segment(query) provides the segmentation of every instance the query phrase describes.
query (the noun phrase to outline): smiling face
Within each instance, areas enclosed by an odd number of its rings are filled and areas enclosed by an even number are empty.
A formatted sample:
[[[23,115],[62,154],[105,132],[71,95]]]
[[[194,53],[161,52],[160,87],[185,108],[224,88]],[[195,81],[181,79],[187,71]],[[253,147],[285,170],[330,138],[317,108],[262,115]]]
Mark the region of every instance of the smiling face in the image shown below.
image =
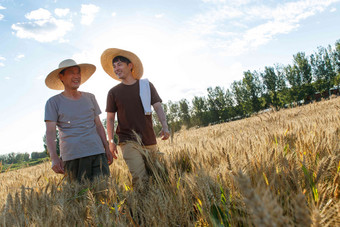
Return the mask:
[[[71,90],[77,90],[79,87],[81,83],[81,76],[80,67],[78,66],[73,66],[63,70],[59,75],[61,81],[63,82],[65,89],[66,90],[70,89]]]
[[[133,67],[132,63],[121,62],[120,60],[113,63],[113,68],[115,73],[119,79],[124,80],[128,79],[129,77],[133,77],[131,72]]]

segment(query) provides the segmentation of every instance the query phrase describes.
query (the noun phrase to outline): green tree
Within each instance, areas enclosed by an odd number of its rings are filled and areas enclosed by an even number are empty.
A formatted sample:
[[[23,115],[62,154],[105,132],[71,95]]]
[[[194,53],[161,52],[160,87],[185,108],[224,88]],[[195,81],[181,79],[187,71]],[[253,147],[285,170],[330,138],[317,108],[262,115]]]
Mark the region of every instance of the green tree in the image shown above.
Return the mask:
[[[48,157],[47,153],[44,151],[42,152],[32,152],[31,154],[31,158],[32,160],[36,160],[42,158]]]
[[[286,79],[284,71],[284,66],[281,64],[275,64],[275,69],[278,79],[278,99],[279,97],[281,107],[283,107],[287,102],[288,104],[289,96],[289,90],[286,83]]]
[[[183,99],[179,101],[179,116],[181,121],[187,128],[191,127],[191,121],[189,105],[188,101],[185,99]]]
[[[302,99],[303,97],[300,90],[302,83],[302,81],[295,67],[288,64],[285,68],[284,66],[284,73],[287,80],[290,86],[289,89],[289,93],[288,102],[290,103],[295,102]]]
[[[297,76],[301,82],[299,92],[298,100],[302,100],[303,98],[306,102],[306,97],[311,97],[314,95],[315,91],[312,84],[312,79],[311,66],[304,52],[300,52],[293,56],[294,61],[294,65],[295,71]]]
[[[177,131],[181,129],[181,125],[179,113],[179,104],[176,102],[168,101],[166,105],[168,107],[164,108],[164,109],[170,130],[173,132]]]
[[[7,163],[13,164],[12,163],[14,164],[17,163],[16,156],[17,155],[13,152],[12,152],[8,154]]]
[[[219,86],[218,86],[213,89],[210,87],[207,89],[208,93],[207,103],[210,116],[210,122],[217,122],[223,120],[224,113],[227,106],[225,97],[225,93],[224,89]]]
[[[335,48],[332,54],[333,59],[333,63],[335,70],[336,76],[334,78],[334,85],[336,85],[339,90],[340,86],[340,39],[338,40],[337,40],[335,44]]]
[[[225,93],[225,100],[226,106],[223,112],[222,118],[228,120],[235,116],[234,105],[234,98],[232,92],[231,93],[230,89],[227,89]]]
[[[284,100],[281,99],[279,94],[286,88],[283,73],[281,70],[282,69],[280,65],[276,65],[274,69],[274,67],[265,67],[265,69],[263,73],[261,73],[261,75],[265,89],[266,90],[269,103],[266,104],[272,105],[277,109],[278,109],[284,105]]]
[[[21,163],[26,161],[30,161],[29,160],[30,155],[27,153],[18,153],[16,154],[15,155],[15,163]]]
[[[261,103],[259,99],[261,97],[262,93],[262,85],[257,72],[255,72],[251,73],[248,69],[248,71],[244,72],[244,77],[242,81],[246,89],[247,98],[246,102],[246,106],[247,114],[250,114],[254,112],[257,112],[262,108]]]
[[[246,105],[245,105],[249,100],[248,93],[247,95],[247,90],[242,81],[233,81],[231,85],[231,91],[235,100],[235,105],[234,112],[236,116],[234,117],[242,117],[246,115]]]
[[[207,126],[209,123],[208,115],[208,111],[206,101],[207,100],[203,97],[199,97],[195,96],[192,101],[192,108],[191,112],[192,120],[192,124],[200,126]]]
[[[317,91],[321,93],[325,92],[325,91],[329,92],[330,88],[334,85],[334,83],[336,76],[336,63],[329,54],[333,52],[332,51],[331,47],[329,45],[328,49],[321,47],[318,48],[318,52],[311,55],[311,61],[313,76],[315,81],[314,85]]]

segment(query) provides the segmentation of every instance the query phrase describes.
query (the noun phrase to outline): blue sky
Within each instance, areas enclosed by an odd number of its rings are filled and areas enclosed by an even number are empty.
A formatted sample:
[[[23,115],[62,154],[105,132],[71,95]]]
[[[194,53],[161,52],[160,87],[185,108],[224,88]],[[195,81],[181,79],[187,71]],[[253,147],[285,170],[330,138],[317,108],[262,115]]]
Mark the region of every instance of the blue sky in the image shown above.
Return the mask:
[[[117,82],[107,75],[101,67],[100,60],[101,53],[107,48],[120,48],[132,51],[140,57],[144,66],[144,77],[153,82],[164,102],[169,100],[176,101],[185,98],[190,102],[194,96],[205,96],[207,87],[221,86],[228,89],[232,81],[241,79],[245,70],[263,70],[265,66],[273,66],[276,62],[286,65],[292,63],[292,55],[302,51],[309,55],[316,51],[318,46],[334,45],[335,41],[340,39],[340,0],[292,0],[288,1],[260,0],[139,0],[113,1],[115,0],[90,1],[47,0],[36,1],[0,0],[0,120],[0,153],[43,151],[42,138],[45,132],[44,115],[44,107],[48,98],[60,92],[46,88],[44,81],[48,73],[56,68],[63,59],[72,58],[79,63],[91,63],[97,65],[97,72],[79,89],[95,94],[102,111],[101,119],[106,118],[105,109],[106,94]]]

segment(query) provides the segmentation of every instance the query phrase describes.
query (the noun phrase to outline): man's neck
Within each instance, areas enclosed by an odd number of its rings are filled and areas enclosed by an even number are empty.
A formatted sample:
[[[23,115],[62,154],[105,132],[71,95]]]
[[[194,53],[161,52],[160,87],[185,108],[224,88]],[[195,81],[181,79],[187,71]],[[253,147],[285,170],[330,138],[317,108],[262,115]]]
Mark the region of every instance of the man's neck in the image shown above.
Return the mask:
[[[130,85],[134,84],[137,80],[134,78],[133,77],[131,73],[131,76],[126,77],[128,78],[122,79],[122,83],[126,85]]]
[[[66,89],[61,93],[68,98],[76,100],[80,98],[81,96],[81,92],[76,89],[72,90],[68,89]]]

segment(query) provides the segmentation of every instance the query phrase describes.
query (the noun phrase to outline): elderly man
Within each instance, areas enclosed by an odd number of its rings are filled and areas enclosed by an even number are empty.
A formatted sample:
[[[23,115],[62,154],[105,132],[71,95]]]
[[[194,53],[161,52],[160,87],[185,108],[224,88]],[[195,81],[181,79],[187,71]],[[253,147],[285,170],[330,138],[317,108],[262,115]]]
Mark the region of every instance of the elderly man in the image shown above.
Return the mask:
[[[163,140],[168,139],[170,134],[168,128],[165,115],[161,103],[162,101],[152,83],[147,80],[140,80],[143,74],[143,67],[139,58],[131,52],[115,48],[111,48],[104,51],[101,57],[101,63],[104,70],[114,79],[122,81],[108,92],[106,109],[107,115],[107,127],[110,151],[116,156],[117,154],[117,147],[113,138],[115,114],[117,112],[118,124],[116,132],[119,139],[118,145],[122,151],[123,157],[129,169],[132,176],[132,184],[142,183],[147,180],[148,176],[145,166],[145,162],[140,150],[147,150],[154,153],[158,151],[156,139],[152,123],[151,104],[155,110],[162,125],[161,135]]]
[[[112,153],[110,152],[106,137],[105,131],[99,117],[101,111],[93,94],[85,92],[78,91],[79,86],[91,77],[97,68],[91,64],[77,64],[73,59],[68,59],[61,62],[58,68],[49,73],[45,81],[46,85],[51,89],[64,91],[50,98],[47,102],[45,108],[46,138],[47,147],[52,161],[52,168],[54,172],[63,174],[66,172],[70,179],[81,182],[83,178],[91,180],[100,175],[109,175],[109,169],[108,164],[112,164],[113,158]],[[60,140],[60,148],[61,158],[56,154],[56,126],[59,130]]]

